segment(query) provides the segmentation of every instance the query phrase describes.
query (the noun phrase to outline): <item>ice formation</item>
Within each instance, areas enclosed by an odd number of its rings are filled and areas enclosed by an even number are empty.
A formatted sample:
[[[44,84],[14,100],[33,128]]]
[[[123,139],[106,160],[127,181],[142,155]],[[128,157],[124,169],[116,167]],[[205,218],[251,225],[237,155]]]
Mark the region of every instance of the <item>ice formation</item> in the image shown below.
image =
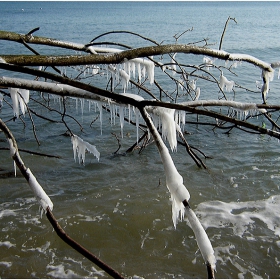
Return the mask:
[[[203,61],[206,65],[207,66],[207,70],[209,70],[212,65],[214,64],[214,60],[206,56],[204,56]]]
[[[0,92],[0,109],[3,105],[3,96]]]
[[[211,243],[205,231],[197,217],[191,208],[187,207],[185,211],[185,213],[189,221],[191,227],[195,235],[197,243],[202,255],[205,262],[210,265],[213,270],[215,270],[216,266],[216,259],[214,255],[214,251],[212,247]]]
[[[152,115],[155,125],[162,128],[162,136],[164,140],[167,139],[169,143],[170,147],[172,151],[175,151],[177,147],[176,122],[175,124],[175,110],[173,109],[164,108],[160,107],[148,107],[147,110],[152,113]]]
[[[266,96],[269,91],[269,85],[272,80],[273,82],[274,75],[274,71],[269,71],[263,70],[262,73],[262,77],[264,81],[262,88],[262,92],[264,95],[265,98]]]
[[[74,160],[76,161],[77,155],[78,157],[79,164],[83,163],[84,165],[85,163],[85,156],[86,150],[93,154],[98,160],[99,162],[100,154],[94,145],[92,145],[89,143],[80,138],[76,135],[74,135],[71,137],[71,141],[73,145]]]
[[[12,139],[8,139],[8,141],[10,149],[10,155],[13,159],[13,157],[16,153],[16,148],[14,146]],[[14,162],[14,172],[16,178],[16,164],[14,160],[13,164]]]
[[[29,101],[29,90],[16,88],[9,88],[10,93],[13,105],[13,110],[14,116],[19,117],[19,108],[20,108],[23,115],[25,115],[26,109],[27,111],[26,105]]]
[[[234,81],[229,81],[223,74],[223,72],[221,72],[220,79],[220,86],[223,91],[224,89],[224,88],[229,92],[233,90],[233,88],[235,85]]]
[[[190,87],[192,90],[196,90],[196,80],[192,80],[190,83]]]
[[[148,119],[150,124],[149,129],[150,127],[150,133],[152,134],[158,148],[164,168],[166,177],[166,184],[169,191],[170,191],[172,204],[172,218],[175,229],[179,220],[184,218],[184,210],[185,208],[182,202],[190,199],[190,195],[183,183],[183,177],[179,173],[176,168],[169,152],[158,132],[150,117],[144,110],[144,112]]]
[[[35,195],[35,196],[39,203],[45,211],[46,210],[48,206],[49,207],[51,211],[53,208],[53,204],[51,200],[47,195],[35,177],[32,173],[29,168],[26,171],[27,174],[29,179],[28,178],[28,182]]]
[[[177,53],[176,53],[172,56],[171,63],[171,68],[174,76],[176,73],[176,64],[175,57]]]
[[[141,82],[143,76],[145,79],[146,73],[151,84],[155,83],[154,82],[154,63],[151,61],[147,59],[139,58],[135,58],[130,60],[125,60],[123,64],[121,65],[120,65],[119,69],[115,66],[111,64],[107,67],[108,72],[110,72],[112,77],[113,89],[115,84],[114,81],[121,82],[124,92],[125,92],[128,86],[131,75],[131,73],[135,79],[136,71],[137,68],[138,76],[138,80]]]
[[[194,101],[195,99],[195,101],[199,99],[200,95],[200,87],[197,87],[195,91],[196,95]]]

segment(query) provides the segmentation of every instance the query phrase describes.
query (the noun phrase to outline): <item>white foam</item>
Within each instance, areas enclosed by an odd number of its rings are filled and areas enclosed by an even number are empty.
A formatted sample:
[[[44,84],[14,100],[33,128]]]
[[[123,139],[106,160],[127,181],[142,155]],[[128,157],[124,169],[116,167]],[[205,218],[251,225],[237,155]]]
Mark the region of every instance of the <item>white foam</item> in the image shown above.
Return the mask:
[[[6,217],[9,216],[16,216],[17,215],[14,210],[4,210],[0,212],[0,218]]]
[[[46,274],[55,278],[65,278],[69,279],[71,278],[76,279],[81,277],[75,273],[75,272],[70,269],[66,269],[66,272],[64,266],[65,265],[60,264],[56,266],[54,265],[48,265],[47,268],[48,269],[52,270]]]
[[[232,228],[233,233],[238,236],[242,237],[245,232],[249,229],[249,227],[255,223],[254,219],[257,219],[264,223],[276,236],[280,236],[280,225],[279,221],[280,213],[280,195],[276,195],[263,200],[254,201],[238,202],[230,202],[228,203],[220,201],[212,201],[206,202],[199,204],[197,208],[196,213],[200,215],[200,220],[204,227],[205,228],[211,227],[218,228]]]
[[[5,267],[10,268],[12,266],[12,262],[10,262],[2,261],[1,263],[0,261],[0,265],[7,266]]]
[[[9,241],[5,241],[1,242],[0,240],[0,246],[6,246],[8,249],[12,247],[15,247],[15,244],[13,244]]]

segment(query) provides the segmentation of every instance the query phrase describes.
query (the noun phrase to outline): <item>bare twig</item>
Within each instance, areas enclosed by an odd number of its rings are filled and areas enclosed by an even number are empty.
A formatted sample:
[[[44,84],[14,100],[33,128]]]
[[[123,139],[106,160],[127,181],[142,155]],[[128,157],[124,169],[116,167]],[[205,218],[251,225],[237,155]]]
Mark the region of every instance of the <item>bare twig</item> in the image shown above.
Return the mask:
[[[228,17],[228,18],[225,24],[222,35],[221,36],[219,47],[219,50],[221,50],[223,39],[224,36],[226,31],[227,26],[230,20],[233,20],[237,25],[237,22],[235,18]]]

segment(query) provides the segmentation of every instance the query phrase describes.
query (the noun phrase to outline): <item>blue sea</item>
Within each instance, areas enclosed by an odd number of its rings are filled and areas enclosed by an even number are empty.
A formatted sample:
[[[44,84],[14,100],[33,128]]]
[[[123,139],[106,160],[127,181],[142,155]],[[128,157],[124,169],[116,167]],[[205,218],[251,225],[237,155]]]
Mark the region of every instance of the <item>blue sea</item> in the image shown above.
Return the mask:
[[[150,144],[140,155],[138,151],[125,155],[114,156],[119,144],[114,134],[120,141],[120,154],[136,142],[136,128],[125,124],[123,138],[121,138],[119,124],[111,125],[110,114],[103,113],[103,125],[101,134],[98,109],[82,110],[73,100],[68,103],[68,113],[74,116],[83,128],[71,119],[67,120],[77,135],[96,146],[101,155],[99,162],[91,154],[86,154],[85,167],[74,161],[71,139],[64,136],[66,129],[62,123],[54,124],[34,116],[37,136],[40,141],[38,145],[33,134],[32,125],[27,116],[21,121],[12,122],[13,111],[5,101],[0,116],[15,134],[19,148],[61,156],[57,158],[42,157],[21,152],[24,162],[30,168],[54,203],[53,213],[67,233],[109,265],[128,278],[207,278],[206,268],[192,231],[186,221],[180,222],[175,230],[172,222],[170,196],[166,187],[163,169],[156,147]],[[185,127],[187,141],[210,157],[204,160],[208,169],[199,169],[181,146],[171,155],[191,195],[190,203],[205,229],[212,243],[217,261],[216,278],[280,278],[280,174],[279,170],[280,148],[278,140],[258,134],[249,134],[237,129],[227,131],[187,123]],[[205,40],[210,48],[218,49],[221,36],[228,17],[236,19],[229,22],[223,40],[222,49],[229,52],[249,54],[267,62],[280,61],[280,2],[195,2],[175,1],[157,2],[143,1],[105,2],[101,1],[71,2],[4,2],[0,3],[0,29],[25,34],[34,28],[41,27],[34,35],[77,43],[86,44],[99,35],[111,31],[130,31],[164,44],[187,44]],[[3,133],[0,134],[0,278],[107,278],[109,276],[60,240],[43,214],[41,218],[38,204],[24,178],[18,173],[16,177],[8,151],[1,149],[7,147]],[[235,100],[262,103],[261,95],[257,92],[256,81],[261,81],[259,68],[242,63],[227,76],[248,90],[236,87]],[[132,35],[116,33],[101,37],[100,41],[120,42],[133,47],[152,45],[149,41]],[[28,50],[19,44],[0,40],[0,54],[30,54]],[[279,104],[280,83],[277,69],[268,96],[268,103]],[[218,98],[218,90],[201,81],[201,99]],[[60,115],[46,109],[31,101],[29,106],[39,114],[60,120]],[[42,54],[76,54],[68,50],[37,46],[32,46]],[[184,64],[203,63],[203,58],[192,55],[178,55]],[[52,99],[49,104],[57,110],[61,110],[61,102]],[[0,76],[15,74],[0,70]],[[261,117],[256,120],[259,125],[266,121]],[[166,86],[167,81],[162,78],[161,83]],[[189,116],[189,122],[197,119]],[[183,33],[176,42],[175,37]]]

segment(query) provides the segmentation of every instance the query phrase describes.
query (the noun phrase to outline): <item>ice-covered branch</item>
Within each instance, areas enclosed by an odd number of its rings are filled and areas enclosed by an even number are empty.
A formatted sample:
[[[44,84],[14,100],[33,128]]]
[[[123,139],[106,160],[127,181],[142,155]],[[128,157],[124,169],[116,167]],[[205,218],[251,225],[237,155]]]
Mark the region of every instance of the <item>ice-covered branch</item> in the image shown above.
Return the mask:
[[[190,198],[190,195],[183,183],[183,179],[177,170],[167,148],[163,142],[158,132],[145,108],[141,109],[141,113],[154,139],[160,154],[161,158],[163,164],[166,177],[166,184],[169,191],[170,191],[172,203],[172,217],[175,229],[177,223],[179,219],[183,219],[185,212],[196,237],[197,243],[199,247],[207,266],[211,266],[212,273],[214,273],[216,260],[214,255],[214,251],[212,247],[211,243],[206,233],[198,219],[195,214],[190,208],[188,202]]]
[[[63,66],[76,65],[99,64],[117,64],[122,63],[126,60],[145,57],[174,53],[181,53],[188,54],[203,55],[227,61],[244,61],[259,67],[267,71],[272,72],[272,68],[270,64],[250,55],[234,53],[229,53],[225,51],[190,45],[171,44],[167,45],[152,46],[137,48],[120,52],[112,53],[109,55],[96,54],[86,55],[56,55],[58,56],[51,55],[47,56],[41,55],[4,55],[0,57],[7,63],[18,65],[35,66]]]
[[[16,141],[14,137],[4,122],[0,118],[0,128],[5,134],[10,147],[10,152],[11,156],[23,175],[26,179],[41,207],[45,210],[46,210],[48,206],[52,211],[53,207],[53,204],[51,200],[47,195],[32,173],[28,167],[27,169],[19,154],[17,145]]]
[[[61,96],[68,96],[87,99],[105,102],[109,100],[108,99],[90,92],[64,84],[48,82],[38,81],[26,79],[6,77],[2,76],[0,79],[0,85],[7,87],[27,89],[41,92],[45,92],[55,94]]]
[[[162,162],[164,167],[166,178],[166,183],[167,187],[171,194],[172,206],[172,217],[175,229],[178,220],[184,218],[184,206],[182,202],[185,200],[189,201],[190,195],[183,183],[183,177],[179,173],[176,168],[169,152],[158,132],[145,108],[139,109],[154,139],[160,154]]]

